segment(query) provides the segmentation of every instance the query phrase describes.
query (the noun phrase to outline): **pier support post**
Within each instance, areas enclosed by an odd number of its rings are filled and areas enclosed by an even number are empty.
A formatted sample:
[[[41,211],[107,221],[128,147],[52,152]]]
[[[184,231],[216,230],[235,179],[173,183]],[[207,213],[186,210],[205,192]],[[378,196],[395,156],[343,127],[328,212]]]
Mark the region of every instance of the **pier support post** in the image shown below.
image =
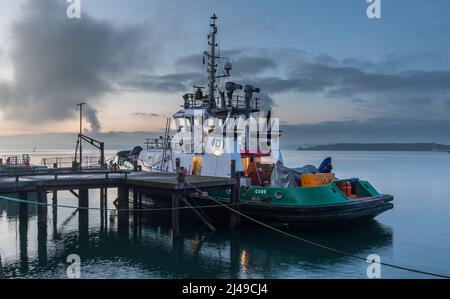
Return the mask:
[[[21,203],[23,202],[19,203],[19,222],[21,223],[23,222],[27,224],[28,222],[28,203]],[[22,192],[18,195],[21,200],[28,201],[28,193],[26,192]]]
[[[3,268],[1,254],[0,255],[0,279],[4,279],[5,277],[3,272]]]
[[[103,231],[104,225],[104,189],[102,188],[101,187],[99,191],[100,203],[100,227],[101,231]]]
[[[20,203],[19,206],[19,242],[20,262],[21,272],[24,273],[28,271],[28,203]],[[23,192],[18,195],[21,200],[28,200],[28,192]]]
[[[119,237],[124,239],[128,239],[129,229],[129,187],[125,186],[119,186],[118,191],[118,231]]]
[[[138,207],[140,211],[139,214],[139,224],[138,228],[139,232],[139,237],[141,240],[142,236],[142,217],[143,219],[142,210],[143,206],[142,205],[143,195],[143,191],[140,190],[138,193]]]
[[[133,191],[133,240],[136,242],[138,239],[138,233],[140,217],[140,212],[138,211],[139,207],[139,200],[138,202],[139,194],[139,190],[136,188],[134,188]]]
[[[236,162],[235,160],[231,160],[231,174],[232,178],[236,179],[236,184],[232,186],[231,191],[231,206],[234,210],[239,211],[240,197],[240,175],[236,170]],[[237,213],[231,211],[230,220],[230,224],[231,228],[236,228],[240,226],[240,215]]]
[[[47,206],[47,192],[44,190],[39,190],[37,194],[38,198],[38,206],[37,210],[38,218],[38,225],[43,225],[47,226],[48,207]]]
[[[100,188],[100,215],[101,229],[106,229],[107,225],[107,188]]]
[[[172,266],[175,271],[175,277],[178,278],[181,276],[182,270],[185,265],[183,264],[184,250],[184,243],[182,238],[172,238],[172,250],[171,254],[172,258]]]
[[[102,212],[104,220],[104,228],[106,229],[108,226],[108,192],[108,188],[103,188],[103,206],[104,210]]]
[[[172,237],[177,239],[180,235],[179,211],[179,205],[181,198],[182,200],[182,196],[181,192],[176,192],[172,194]],[[177,181],[178,185],[184,184],[184,174],[182,173],[181,166],[181,162],[180,158],[176,158],[176,165]]]
[[[80,208],[78,213],[79,217],[79,230],[80,246],[84,246],[87,245],[89,236],[88,237],[89,225],[89,189],[83,188],[84,189],[79,189],[79,208]]]
[[[53,192],[52,201],[52,205],[53,225],[53,238],[56,239],[57,235],[57,213],[58,209],[57,204],[58,206],[57,190],[54,190]]]
[[[180,232],[179,213],[179,203],[182,197],[181,193],[177,192],[173,194],[172,195],[172,237],[177,238],[180,236]]]
[[[48,214],[47,205],[47,190],[38,190],[37,194],[38,198],[38,205],[37,209],[38,219],[38,231],[37,235],[38,241],[38,265],[46,265],[47,261],[47,218]]]

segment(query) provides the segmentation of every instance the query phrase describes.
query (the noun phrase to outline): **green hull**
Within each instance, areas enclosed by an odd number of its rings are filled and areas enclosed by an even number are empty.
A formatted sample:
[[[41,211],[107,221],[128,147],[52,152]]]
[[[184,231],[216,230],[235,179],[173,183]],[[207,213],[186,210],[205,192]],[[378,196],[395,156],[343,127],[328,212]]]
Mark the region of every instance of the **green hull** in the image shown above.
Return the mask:
[[[349,199],[340,189],[336,187],[335,183],[340,181],[336,180],[331,185],[327,185],[315,187],[293,187],[289,188],[252,186],[248,188],[242,188],[241,193],[241,202],[259,203],[263,205],[276,206],[313,206],[332,205],[348,203],[350,201],[356,201],[356,199]],[[357,180],[356,195],[359,198],[367,198],[380,195],[376,190],[369,182]],[[210,194],[217,199],[225,200],[229,200],[230,196],[230,190]]]
[[[275,226],[301,230],[324,230],[353,225],[370,220],[393,207],[391,195],[379,194],[369,182],[355,180],[354,196],[346,196],[336,185],[337,179],[333,184],[315,187],[294,187],[290,188],[262,187],[254,186],[241,190],[241,198],[240,209],[247,217],[243,217],[243,220],[252,223],[251,218]],[[222,192],[209,194],[225,203],[230,203],[230,190]]]

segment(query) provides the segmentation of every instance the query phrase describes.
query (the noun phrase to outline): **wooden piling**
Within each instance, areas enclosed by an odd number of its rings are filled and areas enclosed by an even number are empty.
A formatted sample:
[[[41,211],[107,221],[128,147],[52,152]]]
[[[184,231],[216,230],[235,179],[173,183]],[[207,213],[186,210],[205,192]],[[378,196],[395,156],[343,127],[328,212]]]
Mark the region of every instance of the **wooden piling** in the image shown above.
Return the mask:
[[[105,227],[105,222],[106,218],[105,211],[105,200],[106,192],[105,188],[100,188],[100,225],[101,229],[104,229]]]
[[[3,272],[3,268],[1,254],[0,255],[0,279],[4,279],[5,277]]]
[[[118,210],[119,208],[118,215],[118,233],[120,238],[128,238],[129,230],[129,187],[125,185],[121,185],[118,189]]]
[[[57,208],[58,203],[57,190],[55,190],[53,191],[52,202],[53,207],[52,205],[53,227],[53,238],[56,238],[57,236],[57,218],[58,206]]]
[[[23,223],[28,224],[28,203],[24,203],[22,202],[20,203],[19,204],[19,223]],[[28,193],[26,192],[22,192],[18,195],[21,200],[28,201]]]
[[[142,209],[143,192],[144,191],[139,191],[138,196],[138,208],[141,209]]]
[[[142,237],[142,225],[143,221],[142,220],[143,217],[142,212],[139,212],[139,218],[138,216],[139,221],[138,230],[139,239],[143,238]],[[139,190],[138,195],[138,207],[140,210],[144,207],[142,205],[143,197],[143,191]]]
[[[28,203],[20,203],[19,206],[19,246],[20,264],[21,272],[24,273],[28,271]],[[28,192],[21,192],[18,197],[22,200],[28,200]]]
[[[103,203],[104,211],[103,209],[104,226],[105,230],[108,226],[108,192],[108,188],[103,188]]]
[[[48,207],[47,206],[47,191],[45,190],[40,190],[37,192],[38,198],[38,205],[37,209],[38,219],[38,225],[43,225],[47,226]]]
[[[136,243],[138,239],[139,222],[140,220],[140,214],[138,210],[139,208],[139,190],[136,188],[134,188],[133,191],[133,210],[134,208],[133,215],[133,239]]]
[[[88,242],[89,226],[89,189],[85,188],[81,189],[79,189],[79,208],[80,208],[78,213],[79,217],[79,227],[80,245],[86,245]]]
[[[138,195],[139,192],[137,188],[133,189],[133,209],[137,209],[136,210],[139,208]]]
[[[180,235],[179,211],[179,203],[182,198],[182,196],[181,192],[176,192],[172,194],[172,237],[177,239]],[[176,165],[177,181],[178,185],[183,184],[184,182],[184,176],[182,176],[181,163],[181,162],[180,158],[176,158]]]
[[[48,214],[47,207],[47,191],[42,189],[37,191],[38,199],[38,205],[37,209],[38,219],[38,230],[37,234],[38,242],[38,264],[41,266],[45,266],[47,262],[47,212]]]
[[[175,269],[175,276],[176,278],[180,278],[181,268],[182,270],[185,265],[183,264],[184,250],[184,243],[182,238],[177,237],[173,237],[172,239],[172,243],[171,258],[172,268]]]
[[[231,206],[234,210],[239,211],[240,197],[240,175],[236,170],[236,162],[235,160],[231,160],[231,177],[233,178],[237,181],[235,185],[232,186],[231,191]],[[230,224],[231,228],[236,228],[240,226],[240,216],[238,213],[234,212],[230,212]]]
[[[182,197],[182,193],[177,192],[177,193],[172,194],[172,236],[177,239],[180,235],[180,231],[179,214],[179,203]]]

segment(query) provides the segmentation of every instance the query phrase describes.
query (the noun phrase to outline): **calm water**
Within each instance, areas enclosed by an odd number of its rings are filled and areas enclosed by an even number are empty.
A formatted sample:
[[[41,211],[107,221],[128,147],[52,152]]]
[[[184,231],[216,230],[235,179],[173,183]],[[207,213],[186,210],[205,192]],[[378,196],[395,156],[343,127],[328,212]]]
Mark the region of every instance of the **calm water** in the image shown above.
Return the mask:
[[[128,238],[120,237],[117,232],[117,216],[113,210],[109,212],[107,229],[100,226],[100,211],[90,211],[88,240],[81,242],[78,230],[78,213],[73,209],[60,208],[55,211],[49,208],[47,238],[38,240],[36,207],[29,207],[29,219],[27,224],[19,223],[17,205],[0,201],[0,251],[6,277],[65,278],[67,255],[78,254],[81,258],[81,278],[365,278],[367,263],[341,256],[293,240],[263,228],[244,228],[235,233],[225,229],[210,234],[201,224],[188,226],[182,222],[182,238],[173,244],[168,219],[154,219],[150,217],[139,226],[134,225],[132,216]],[[340,177],[360,177],[368,180],[383,193],[393,194],[395,198],[395,208],[378,217],[370,223],[341,231],[296,234],[305,238],[364,257],[374,253],[382,257],[381,261],[438,273],[450,275],[450,154],[442,153],[364,152],[302,152],[286,151],[283,157],[289,166],[300,166],[306,164],[318,165],[324,157],[331,155],[334,160],[335,172]],[[382,278],[427,278],[418,274],[382,267]],[[58,192],[59,204],[76,205],[77,201],[69,192]],[[98,207],[98,191],[92,190],[90,207]],[[109,190],[109,208],[115,197],[115,190]],[[47,154],[42,153],[32,156],[35,162]]]

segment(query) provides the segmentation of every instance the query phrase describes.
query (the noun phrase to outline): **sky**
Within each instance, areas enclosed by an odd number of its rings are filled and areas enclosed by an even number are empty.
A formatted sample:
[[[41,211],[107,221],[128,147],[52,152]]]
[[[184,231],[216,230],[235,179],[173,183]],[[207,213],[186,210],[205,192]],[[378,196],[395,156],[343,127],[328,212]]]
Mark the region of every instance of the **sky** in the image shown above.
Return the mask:
[[[182,102],[181,96],[195,84],[206,85],[201,53],[206,49],[210,15],[215,12],[218,17],[220,51],[233,62],[232,81],[244,84],[250,83],[261,88],[265,106],[288,128],[292,138],[307,131],[310,137],[316,133],[325,136],[316,143],[326,142],[330,135],[341,136],[339,130],[355,130],[354,141],[365,134],[380,136],[379,140],[390,140],[407,135],[409,141],[440,141],[450,143],[450,137],[446,138],[450,124],[450,2],[445,0],[381,0],[381,19],[368,19],[366,11],[369,4],[364,0],[246,0],[193,0],[189,1],[177,0],[81,0],[81,19],[70,19],[66,17],[67,0],[0,0],[0,135],[33,134],[71,132],[77,129],[76,103],[86,102],[86,125],[89,130],[99,133],[116,132],[158,131],[164,127],[164,117],[177,111]],[[347,132],[346,140],[352,141],[352,134]]]

